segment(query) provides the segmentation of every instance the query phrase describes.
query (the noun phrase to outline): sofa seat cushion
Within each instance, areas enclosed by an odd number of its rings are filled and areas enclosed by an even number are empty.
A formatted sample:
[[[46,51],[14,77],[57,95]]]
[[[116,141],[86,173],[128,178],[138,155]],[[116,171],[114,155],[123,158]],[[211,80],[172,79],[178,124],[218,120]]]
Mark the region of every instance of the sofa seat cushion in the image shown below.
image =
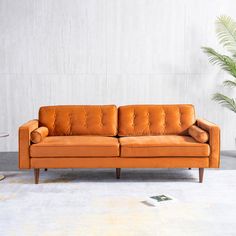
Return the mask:
[[[186,157],[190,156],[194,157],[198,157],[209,156],[210,152],[210,148],[208,144],[204,143],[200,143],[196,141],[190,136],[166,135],[162,135],[158,136],[147,136],[125,137],[119,138],[120,143],[121,147],[121,157],[156,157],[160,156],[165,157],[165,156],[172,157],[180,157],[178,156]]]
[[[70,157],[74,156],[81,157],[104,157],[119,156],[119,143],[117,138],[110,137],[94,136],[48,136],[41,142],[36,144],[32,144],[30,148],[30,157]]]

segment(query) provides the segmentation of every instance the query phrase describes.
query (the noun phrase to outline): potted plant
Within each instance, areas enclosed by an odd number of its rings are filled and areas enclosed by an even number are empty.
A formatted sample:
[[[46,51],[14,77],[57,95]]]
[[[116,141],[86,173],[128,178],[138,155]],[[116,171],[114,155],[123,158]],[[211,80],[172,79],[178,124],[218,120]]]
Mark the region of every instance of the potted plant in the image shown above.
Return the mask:
[[[228,51],[229,55],[220,54],[220,53],[209,47],[202,47],[203,51],[208,55],[210,63],[215,64],[219,66],[233,76],[232,80],[225,80],[223,83],[224,86],[232,88],[236,87],[236,23],[231,17],[223,15],[217,18],[216,25],[216,31],[219,42],[224,48]],[[221,93],[214,93],[212,99],[216,101],[223,106],[227,108],[236,113],[236,102],[235,98],[231,98]]]

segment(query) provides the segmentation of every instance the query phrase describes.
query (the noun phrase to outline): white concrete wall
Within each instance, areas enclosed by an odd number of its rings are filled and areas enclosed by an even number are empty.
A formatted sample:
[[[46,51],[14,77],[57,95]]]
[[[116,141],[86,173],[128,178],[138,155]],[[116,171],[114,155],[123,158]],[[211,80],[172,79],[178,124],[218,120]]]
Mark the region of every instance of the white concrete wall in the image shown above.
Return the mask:
[[[226,74],[217,67],[209,65],[206,57],[199,47],[206,45],[217,47],[217,42],[214,30],[214,22],[217,16],[224,14],[230,15],[236,19],[236,4],[234,0],[115,0],[0,0],[0,131],[6,131],[10,132],[10,138],[0,139],[0,151],[17,151],[17,127],[26,121],[37,117],[38,108],[43,105],[56,104],[114,104],[163,103],[191,103],[195,104],[198,116],[206,118],[220,125],[222,129],[222,149],[235,149],[236,125],[236,115],[211,101],[211,94],[221,89],[220,83],[226,78]]]

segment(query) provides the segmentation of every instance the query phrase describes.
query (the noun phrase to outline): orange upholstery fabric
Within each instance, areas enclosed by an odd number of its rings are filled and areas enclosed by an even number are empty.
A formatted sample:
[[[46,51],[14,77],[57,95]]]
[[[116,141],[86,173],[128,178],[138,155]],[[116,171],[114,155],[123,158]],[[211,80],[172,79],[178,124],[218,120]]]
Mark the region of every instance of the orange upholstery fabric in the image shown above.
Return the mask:
[[[198,157],[209,156],[210,152],[209,144],[204,144],[197,142],[192,138],[188,136],[168,135],[163,135],[159,136],[153,136],[131,137],[124,137],[119,139],[121,147],[121,157],[143,157],[174,156],[172,157],[180,156],[184,157],[193,156]]]
[[[64,157],[79,156],[86,157],[107,156],[109,157],[114,156],[119,156],[119,143],[117,138],[110,137],[92,136],[56,136],[50,137],[46,137],[41,143],[31,145],[30,149],[30,153],[31,157]]]
[[[36,168],[131,168],[204,168],[209,167],[214,168],[218,168],[220,163],[220,130],[218,126],[202,119],[196,119],[193,105],[183,105],[132,105],[119,107],[118,111],[115,105],[93,106],[51,106],[41,107],[39,113],[39,120],[32,120],[19,127],[19,168],[23,169]],[[33,142],[39,142],[32,145],[31,137]]]
[[[117,132],[117,109],[115,105],[91,106],[82,106],[77,105],[73,106],[51,106],[41,107],[39,113],[39,118],[40,126],[46,126],[49,130],[49,136],[80,135],[91,135],[112,136],[116,136]]]
[[[209,157],[174,157],[176,158],[170,157],[165,157],[151,158],[145,157],[146,158],[137,157],[139,158],[131,157],[127,158],[117,157],[95,157],[91,158],[75,157],[56,158],[50,157],[46,158],[37,158],[31,158],[31,167],[34,168],[192,168],[207,168],[209,165]]]
[[[194,125],[190,127],[188,131],[189,135],[193,137],[196,141],[203,143],[206,143],[208,141],[209,137],[208,133],[195,125]]]
[[[176,134],[187,134],[188,128],[192,126],[195,122],[195,116],[194,107],[191,105],[131,105],[119,107],[118,111],[119,121],[119,129],[118,136],[134,136],[153,135]]]
[[[35,143],[39,143],[40,142],[47,136],[48,136],[48,128],[46,127],[41,127],[39,128],[38,128],[31,132],[31,142]]]
[[[30,136],[31,132],[37,128],[38,128],[38,120],[32,120],[19,127],[19,150],[18,154],[19,160],[19,168],[24,169],[29,169],[30,167],[30,155],[29,151],[30,143]]]
[[[208,167],[215,168],[219,168],[220,162],[220,128],[216,125],[210,122],[203,119],[197,119],[197,126],[204,130],[206,130],[209,134],[209,144],[211,149],[211,153],[209,157],[210,161],[210,166]]]

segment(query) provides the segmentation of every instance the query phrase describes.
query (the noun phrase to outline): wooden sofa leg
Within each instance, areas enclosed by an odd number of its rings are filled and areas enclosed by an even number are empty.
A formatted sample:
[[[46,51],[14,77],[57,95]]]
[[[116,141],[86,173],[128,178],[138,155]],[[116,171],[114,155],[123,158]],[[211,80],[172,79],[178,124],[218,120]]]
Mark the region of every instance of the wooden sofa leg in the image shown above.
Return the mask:
[[[191,170],[191,168],[187,168],[190,170]]]
[[[199,182],[202,183],[203,182],[204,168],[199,168]]]
[[[39,179],[40,169],[37,168],[35,169],[34,170],[35,184],[38,184],[39,183]]]
[[[120,179],[121,168],[116,168],[116,178],[119,179]]]
[[[45,168],[45,172],[46,171],[49,169]]]

